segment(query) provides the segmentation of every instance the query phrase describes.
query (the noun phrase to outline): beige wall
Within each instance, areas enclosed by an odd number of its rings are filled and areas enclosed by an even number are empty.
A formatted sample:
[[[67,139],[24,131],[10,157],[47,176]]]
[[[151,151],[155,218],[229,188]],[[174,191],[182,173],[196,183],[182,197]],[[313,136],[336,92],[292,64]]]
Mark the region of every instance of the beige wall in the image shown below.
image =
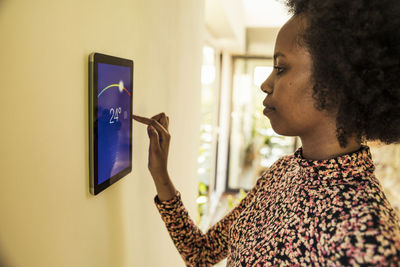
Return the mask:
[[[88,186],[88,103],[87,56],[94,51],[134,59],[135,63],[134,100],[134,113],[149,116],[164,111],[170,116],[171,142],[169,164],[170,174],[192,218],[196,221],[197,160],[200,113],[200,72],[204,17],[204,2],[197,0],[75,0],[63,1],[41,0],[0,0],[0,119],[1,123],[0,142],[0,259],[9,266],[49,267],[156,266],[185,266],[175,248],[153,202],[156,191],[147,167],[148,139],[145,126],[133,124],[133,172],[97,196],[90,196]]]

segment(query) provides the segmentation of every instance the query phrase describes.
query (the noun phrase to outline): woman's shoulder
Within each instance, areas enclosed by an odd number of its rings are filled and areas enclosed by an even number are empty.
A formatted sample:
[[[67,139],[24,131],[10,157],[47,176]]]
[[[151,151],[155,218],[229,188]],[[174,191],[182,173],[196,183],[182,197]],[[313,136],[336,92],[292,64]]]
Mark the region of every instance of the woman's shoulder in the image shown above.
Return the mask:
[[[292,159],[293,155],[285,155],[280,157],[279,157],[272,165],[263,171],[259,180],[263,180],[270,183],[273,182],[279,182],[284,175],[289,171],[293,171],[293,167],[297,167],[296,166]]]

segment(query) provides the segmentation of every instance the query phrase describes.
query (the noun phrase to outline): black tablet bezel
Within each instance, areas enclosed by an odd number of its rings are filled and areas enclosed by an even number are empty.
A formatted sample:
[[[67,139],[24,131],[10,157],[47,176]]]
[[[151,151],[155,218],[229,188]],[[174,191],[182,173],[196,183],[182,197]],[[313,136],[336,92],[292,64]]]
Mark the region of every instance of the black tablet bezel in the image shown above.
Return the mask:
[[[126,168],[102,183],[98,185],[98,117],[97,119],[98,112],[97,92],[98,74],[98,63],[102,63],[120,66],[130,67],[131,73],[131,79],[129,91],[132,92],[130,98],[131,103],[130,108],[130,114],[132,114],[133,106],[133,87],[134,75],[133,77],[134,64],[133,60],[126,59],[98,53],[93,53],[89,55],[89,152],[89,161],[90,169],[89,173],[90,179],[90,194],[96,195],[122,178],[132,171],[132,121],[130,122],[129,137],[130,142],[129,147],[130,166]]]

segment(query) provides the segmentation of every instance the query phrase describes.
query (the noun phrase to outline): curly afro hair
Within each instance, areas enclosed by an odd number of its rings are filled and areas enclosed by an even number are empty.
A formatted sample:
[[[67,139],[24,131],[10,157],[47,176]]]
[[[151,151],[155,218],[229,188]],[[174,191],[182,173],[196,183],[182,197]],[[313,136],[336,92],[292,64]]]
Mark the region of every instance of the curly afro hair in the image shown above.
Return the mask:
[[[387,144],[400,143],[400,0],[287,0],[286,4],[294,15],[304,15],[308,24],[300,38],[301,42],[310,52],[313,62],[312,68],[314,85],[313,94],[317,110],[337,111],[336,116],[337,137],[341,148],[346,146],[348,137],[355,135],[360,142],[378,140]]]

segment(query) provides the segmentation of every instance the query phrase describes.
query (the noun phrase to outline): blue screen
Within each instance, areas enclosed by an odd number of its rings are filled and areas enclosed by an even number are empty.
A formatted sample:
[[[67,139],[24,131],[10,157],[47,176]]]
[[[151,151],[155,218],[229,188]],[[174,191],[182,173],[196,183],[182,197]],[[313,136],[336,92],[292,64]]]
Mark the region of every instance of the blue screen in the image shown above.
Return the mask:
[[[131,117],[130,113],[131,107],[131,94],[130,90],[132,81],[131,70],[129,67],[98,63],[98,86],[97,91],[98,115],[98,184],[102,183],[111,177],[130,166],[130,129]]]

